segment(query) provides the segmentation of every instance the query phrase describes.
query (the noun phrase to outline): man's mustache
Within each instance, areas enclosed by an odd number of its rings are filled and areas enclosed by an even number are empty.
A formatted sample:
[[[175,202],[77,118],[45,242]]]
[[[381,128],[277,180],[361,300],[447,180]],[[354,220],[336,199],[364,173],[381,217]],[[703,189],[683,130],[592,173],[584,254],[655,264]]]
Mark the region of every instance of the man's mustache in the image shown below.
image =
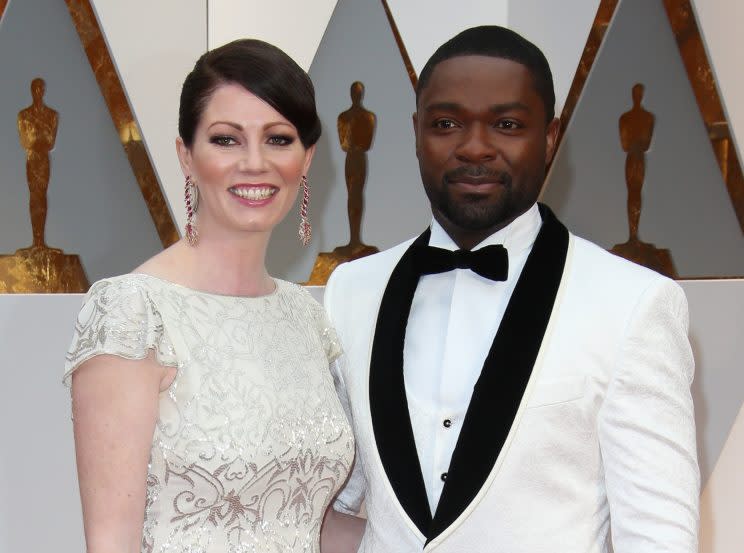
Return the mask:
[[[495,170],[483,165],[469,165],[459,167],[445,173],[443,177],[445,184],[455,182],[459,182],[464,179],[471,180],[481,180],[484,182],[499,182],[507,186],[511,184],[512,178],[508,172]]]

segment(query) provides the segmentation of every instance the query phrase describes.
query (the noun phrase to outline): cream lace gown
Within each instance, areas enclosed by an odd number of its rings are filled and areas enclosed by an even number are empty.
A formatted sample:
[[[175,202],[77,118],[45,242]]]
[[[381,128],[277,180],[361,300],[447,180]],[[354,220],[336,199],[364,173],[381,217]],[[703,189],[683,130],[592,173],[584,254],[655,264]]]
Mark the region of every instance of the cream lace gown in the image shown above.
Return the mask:
[[[224,296],[201,292],[139,273],[97,281],[85,297],[66,362],[65,379],[84,361],[102,353],[131,359],[143,359],[152,349],[161,364],[178,368],[174,383],[159,396],[159,417],[153,437],[148,476],[142,551],[152,553],[265,553],[318,552],[320,527],[326,507],[347,477],[353,460],[354,444],[349,423],[334,386],[342,387],[336,361],[341,349],[320,305],[301,287],[281,280],[272,295],[255,298]]]

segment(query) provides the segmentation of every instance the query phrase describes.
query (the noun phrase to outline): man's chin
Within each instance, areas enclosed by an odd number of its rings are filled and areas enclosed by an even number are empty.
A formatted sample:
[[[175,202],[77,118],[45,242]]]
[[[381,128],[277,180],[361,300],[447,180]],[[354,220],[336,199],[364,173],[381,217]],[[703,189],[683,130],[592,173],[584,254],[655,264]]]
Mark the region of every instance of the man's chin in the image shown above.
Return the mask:
[[[469,206],[467,207],[450,211],[447,218],[458,227],[464,230],[471,231],[481,231],[498,226],[502,222],[509,217],[509,210],[501,206],[490,206],[486,207],[478,206]]]

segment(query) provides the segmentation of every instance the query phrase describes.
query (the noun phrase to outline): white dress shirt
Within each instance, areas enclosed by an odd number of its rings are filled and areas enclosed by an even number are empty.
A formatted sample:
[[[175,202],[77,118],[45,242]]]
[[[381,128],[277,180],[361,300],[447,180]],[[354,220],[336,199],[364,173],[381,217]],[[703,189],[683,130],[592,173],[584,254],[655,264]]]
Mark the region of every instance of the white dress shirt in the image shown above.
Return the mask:
[[[509,266],[507,281],[501,282],[492,281],[465,268],[420,278],[413,300],[404,343],[404,380],[414,437],[432,514],[436,509],[473,389],[500,324],[509,300],[542,224],[539,208],[535,205],[509,225],[495,233],[476,246],[474,250],[493,244],[501,244],[508,250]],[[432,221],[429,245],[450,250],[460,249],[436,221]]]

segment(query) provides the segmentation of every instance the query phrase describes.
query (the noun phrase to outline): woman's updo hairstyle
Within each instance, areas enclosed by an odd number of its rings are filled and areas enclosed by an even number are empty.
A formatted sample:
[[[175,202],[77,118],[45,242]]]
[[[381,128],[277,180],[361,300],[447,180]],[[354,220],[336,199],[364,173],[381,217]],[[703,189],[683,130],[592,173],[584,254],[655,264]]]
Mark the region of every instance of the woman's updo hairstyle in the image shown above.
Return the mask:
[[[215,89],[222,84],[234,83],[240,85],[271,106],[295,126],[303,146],[307,148],[316,143],[321,133],[321,126],[316,110],[314,88],[308,74],[280,49],[268,43],[254,39],[241,39],[207,52],[200,57],[184,82],[181,94],[179,112],[179,133],[186,146],[192,148],[195,131],[206,105]]]

